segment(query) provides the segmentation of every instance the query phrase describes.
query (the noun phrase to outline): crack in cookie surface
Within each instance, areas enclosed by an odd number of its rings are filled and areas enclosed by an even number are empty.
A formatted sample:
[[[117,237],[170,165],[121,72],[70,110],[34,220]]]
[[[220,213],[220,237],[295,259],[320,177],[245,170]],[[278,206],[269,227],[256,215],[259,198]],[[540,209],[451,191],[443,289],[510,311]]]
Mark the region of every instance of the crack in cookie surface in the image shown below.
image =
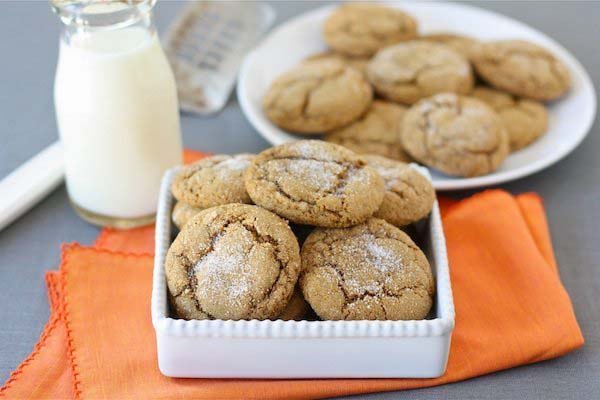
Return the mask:
[[[231,203],[250,203],[251,201],[245,189],[243,181],[243,174],[255,155],[249,154],[239,154],[237,155],[215,155],[204,158],[192,164],[183,167],[175,177],[171,186],[172,193],[175,198],[193,207],[206,208]]]
[[[406,151],[416,159],[447,174],[461,176],[474,176],[484,174],[495,170],[508,154],[508,136],[500,118],[492,109],[479,100],[452,94],[440,94],[421,101],[410,109],[403,122],[402,141]]]
[[[342,53],[357,56],[370,56],[383,47],[405,40],[415,38],[417,29],[417,23],[411,16],[399,10],[375,4],[350,4],[344,5],[333,11],[324,23],[324,37],[330,47]]]
[[[201,317],[226,319],[275,318],[284,307],[295,286],[299,271],[299,252],[297,240],[285,222],[269,212],[254,206],[236,204],[205,210],[193,221],[189,223],[175,240],[168,252],[166,265],[167,279],[172,296],[176,299],[182,296],[194,301],[196,312],[186,314],[188,306],[180,302],[179,312],[185,317]]]
[[[266,116],[277,125],[288,130],[305,133],[320,133],[341,127],[362,115],[370,105],[372,100],[372,90],[360,72],[340,60],[325,59],[305,62],[276,79],[270,86],[263,99],[263,106]]]
[[[513,94],[537,100],[552,100],[561,96],[569,89],[571,82],[569,71],[565,64],[545,49],[535,44],[519,40],[505,40],[485,44],[482,51],[474,60],[475,67],[481,77],[492,86],[505,90]]]
[[[300,284],[307,300],[318,314],[325,319],[387,319],[389,313],[394,316],[425,316],[431,306],[433,291],[433,280],[427,259],[410,238],[398,229],[378,219],[371,219],[366,223],[355,227],[343,229],[317,229],[309,237],[302,248],[302,269]],[[339,298],[332,291],[338,291]],[[411,307],[410,302],[418,303]]]
[[[363,221],[375,212],[383,197],[383,182],[374,170],[368,167],[360,157],[340,146],[320,141],[302,141],[279,146],[261,153],[247,172],[245,177],[246,187],[254,202],[297,223],[310,225],[335,227],[352,225]]]
[[[473,81],[472,71],[469,63],[463,56],[440,44],[423,41],[410,41],[391,46],[379,52],[367,65],[367,77],[374,86],[378,94],[391,100],[407,104],[411,104],[423,97],[445,91],[450,92],[467,93],[472,89]]]

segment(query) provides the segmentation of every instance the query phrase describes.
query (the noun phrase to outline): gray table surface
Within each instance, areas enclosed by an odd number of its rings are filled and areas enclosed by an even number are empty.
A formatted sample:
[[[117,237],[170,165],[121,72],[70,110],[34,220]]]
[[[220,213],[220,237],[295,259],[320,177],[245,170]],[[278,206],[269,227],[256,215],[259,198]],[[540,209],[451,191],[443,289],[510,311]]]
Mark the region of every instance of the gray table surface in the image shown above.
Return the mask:
[[[536,175],[500,186],[514,193],[536,191],[544,197],[562,279],[570,295],[587,343],[583,348],[559,359],[497,373],[450,385],[398,393],[375,394],[361,397],[376,399],[407,398],[450,398],[457,399],[480,398],[598,398],[600,391],[600,261],[598,238],[600,222],[600,128],[597,120],[590,134],[580,147],[561,162]],[[53,79],[58,47],[59,23],[46,2],[1,1],[0,10],[0,178],[57,139],[52,98]],[[0,233],[0,383],[4,382],[15,367],[29,354],[49,315],[43,277],[44,271],[57,267],[61,243],[75,241],[90,245],[98,233],[98,229],[80,220],[69,207],[65,188],[61,186],[27,214]],[[487,2],[476,4],[511,16],[547,33],[573,52],[589,72],[596,86],[600,88],[600,53],[597,40],[600,36],[600,3]],[[260,151],[268,145],[245,120],[234,95],[225,110],[216,116],[206,118],[182,116],[182,129],[186,146],[216,152]],[[314,2],[273,2],[280,22],[322,4]],[[182,3],[164,1],[156,7],[157,26],[162,33]],[[465,196],[471,192],[457,192],[455,196]]]

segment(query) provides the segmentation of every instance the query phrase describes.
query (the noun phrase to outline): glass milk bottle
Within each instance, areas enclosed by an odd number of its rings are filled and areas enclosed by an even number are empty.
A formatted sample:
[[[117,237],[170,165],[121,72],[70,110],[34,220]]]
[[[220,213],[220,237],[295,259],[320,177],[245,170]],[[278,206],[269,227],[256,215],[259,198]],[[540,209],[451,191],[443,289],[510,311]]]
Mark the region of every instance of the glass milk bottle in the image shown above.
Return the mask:
[[[64,24],[55,81],[54,97],[59,134],[63,145],[67,188],[72,205],[80,216],[89,222],[100,225],[125,228],[151,223],[155,216],[161,178],[165,170],[182,163],[182,149],[177,94],[174,76],[158,39],[151,14],[155,0],[78,0],[52,0],[52,6]]]

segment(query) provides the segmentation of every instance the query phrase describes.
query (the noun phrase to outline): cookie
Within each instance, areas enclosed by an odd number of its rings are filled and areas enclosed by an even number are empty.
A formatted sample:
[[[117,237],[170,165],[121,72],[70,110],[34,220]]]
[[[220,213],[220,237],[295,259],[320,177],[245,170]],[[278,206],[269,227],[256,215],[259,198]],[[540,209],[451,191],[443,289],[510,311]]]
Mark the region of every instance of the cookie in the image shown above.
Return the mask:
[[[567,92],[571,85],[571,80],[568,67],[547,50],[532,43],[520,40],[502,40],[483,44],[479,55],[474,60],[474,65],[478,75],[490,85],[515,95],[541,101],[553,100],[562,96]]]
[[[367,66],[367,78],[374,87],[377,94],[386,99],[405,104],[412,104],[421,99],[442,92],[453,92],[461,94],[469,93],[473,86],[473,76],[470,64],[465,58],[447,46],[425,41],[409,41],[385,48],[377,53]]]
[[[434,281],[428,260],[408,235],[392,225],[380,219],[372,218],[360,225],[343,229],[316,229],[307,239],[301,250],[302,269],[299,282],[305,298],[320,318],[327,320],[416,320],[425,318],[429,312],[433,303]]]
[[[420,39],[445,45],[451,48],[455,51],[460,54],[468,60],[472,60],[480,53],[481,42],[473,38],[466,36],[450,33],[434,33],[436,34],[423,35]]]
[[[401,41],[412,39],[416,36],[417,30],[416,20],[407,14],[397,9],[375,4],[357,3],[350,3],[339,7],[330,14],[324,25],[324,38],[329,47],[338,52],[352,56],[368,57],[374,54],[380,49]]]
[[[307,315],[310,311],[310,305],[306,301],[303,296],[301,291],[297,285],[289,301],[279,318],[283,320],[301,320],[305,319]]]
[[[230,204],[204,210],[188,223],[177,236],[168,251],[165,263],[165,272],[172,305],[178,316],[185,319],[276,319],[284,310],[291,296],[299,274],[300,263],[298,243],[286,221],[268,211],[256,206],[240,204]]]
[[[342,127],[358,118],[369,108],[373,96],[371,87],[361,74],[353,68],[340,61],[334,60],[319,60],[302,63],[295,68],[276,79],[271,85],[263,99],[263,109],[268,119],[281,128],[293,132],[308,134],[314,134],[321,133]]]
[[[345,227],[363,222],[379,208],[384,194],[384,182],[375,170],[367,166],[364,160],[354,153],[338,145],[316,140],[305,140],[285,144],[270,148],[259,154],[245,173],[245,182],[247,191],[255,203],[295,223],[308,225],[328,227]]]
[[[426,165],[439,170],[449,175],[467,177],[482,175],[496,170],[509,153],[508,137],[502,121],[496,112],[484,103],[476,99],[445,92],[423,100],[408,110],[404,118],[401,137],[404,148],[413,158]]]
[[[373,217],[381,218],[398,227],[402,227],[420,220],[429,214],[435,200],[435,191],[429,180],[409,164],[374,155],[365,155],[364,158],[371,167],[375,168],[384,180],[386,189],[384,199],[379,209]]]
[[[232,203],[252,203],[246,191],[243,182],[243,173],[250,163],[254,156],[250,154],[232,155],[216,155],[204,158],[192,164],[183,167],[174,179],[171,188],[173,196],[178,200],[196,208],[205,208]]]
[[[318,61],[327,60],[331,60],[341,62],[347,65],[352,67],[359,72],[364,76],[366,76],[366,66],[369,60],[369,57],[354,57],[350,56],[340,53],[329,51],[326,52],[318,53],[308,57],[303,61],[306,62]]]
[[[185,225],[189,221],[195,216],[203,210],[203,209],[190,206],[188,204],[178,201],[175,205],[172,212],[172,220],[174,224],[177,228],[181,230]]]
[[[401,121],[407,108],[403,106],[384,101],[376,100],[372,104],[370,109],[359,119],[347,126],[331,132],[324,137],[325,141],[341,145],[359,154],[376,154],[404,161],[409,161],[410,159],[403,149],[400,140],[400,131]]]
[[[520,149],[528,145],[540,137],[547,131],[548,125],[548,113],[546,108],[542,103],[532,100],[518,98],[508,93],[498,90],[478,85],[470,95],[484,102],[494,109],[500,116],[503,121],[508,134],[511,151]]]

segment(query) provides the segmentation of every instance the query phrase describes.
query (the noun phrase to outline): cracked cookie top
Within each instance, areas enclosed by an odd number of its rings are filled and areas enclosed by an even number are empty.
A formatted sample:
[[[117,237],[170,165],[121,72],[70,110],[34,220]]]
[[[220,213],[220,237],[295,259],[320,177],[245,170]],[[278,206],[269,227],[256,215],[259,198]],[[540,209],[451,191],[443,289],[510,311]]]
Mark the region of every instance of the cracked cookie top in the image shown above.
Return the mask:
[[[449,93],[442,93],[420,101],[408,110],[403,121],[402,142],[406,151],[419,162],[450,175],[468,177],[486,174],[497,169],[509,153],[508,137],[502,121],[496,112],[484,103],[476,99]]]
[[[216,155],[204,158],[192,164],[183,167],[174,179],[171,188],[172,193],[175,198],[193,207],[205,208],[232,203],[252,203],[245,189],[243,181],[243,173],[249,165],[254,156],[250,154],[239,154],[237,155]]]
[[[406,109],[404,106],[379,100],[375,100],[372,104],[370,109],[360,118],[347,126],[327,134],[324,139],[329,142],[341,145],[359,154],[375,154],[403,161],[409,161],[410,159],[403,149],[400,140],[400,133],[401,121]]]
[[[165,269],[171,302],[178,316],[185,319],[276,319],[284,309],[293,292],[300,268],[299,247],[296,239],[286,221],[268,211],[256,206],[240,204],[232,204],[204,210],[185,225],[168,250],[165,265]]]
[[[403,231],[380,219],[372,218],[360,225],[343,229],[315,229],[307,239],[301,250],[302,269],[300,279],[300,284],[305,298],[320,318],[327,320],[399,320],[422,319],[426,317],[431,307],[434,290],[434,282],[430,266],[424,254]]]
[[[463,94],[469,93],[472,89],[473,83],[473,76],[470,64],[465,58],[447,46],[426,41],[409,41],[385,48],[377,53],[367,65],[367,78],[374,87],[377,94],[389,100],[405,104],[412,104],[421,99],[442,92],[451,92]]]
[[[246,172],[245,177],[246,188],[254,203],[274,212],[279,215],[299,224],[328,227],[345,227],[363,222],[379,208],[384,194],[384,183],[375,170],[367,166],[364,160],[354,153],[338,145],[316,140],[303,140],[276,146],[264,151],[258,155]]]
[[[546,108],[542,103],[532,100],[518,98],[508,93],[498,90],[478,85],[470,95],[484,102],[494,109],[500,116],[504,123],[508,134],[511,150],[514,151],[522,148],[528,145],[537,139],[545,133],[548,127],[548,113]]]
[[[568,67],[547,50],[535,44],[519,40],[506,40],[482,44],[480,55],[474,59],[474,66],[479,76],[491,85],[515,95],[541,101],[552,100],[564,95],[570,87],[571,81]]]
[[[263,99],[263,107],[266,117],[281,128],[294,132],[309,134],[318,134],[344,126],[362,115],[370,106],[372,99],[372,88],[359,72],[340,60],[325,59],[304,62],[293,69],[277,78],[270,86]]]
[[[385,194],[384,199],[379,209],[373,216],[383,219],[396,226],[401,227],[420,220],[429,214],[435,200],[435,191],[429,180],[419,172],[408,164],[383,157],[374,155],[365,155],[364,157],[368,164],[375,169],[384,180],[385,184]]]
[[[466,36],[450,33],[436,33],[434,34],[424,35],[419,39],[442,44],[448,46],[468,60],[473,60],[478,55],[481,50],[481,42],[473,38]]]
[[[372,55],[382,48],[402,41],[414,38],[417,32],[417,23],[415,19],[400,10],[376,4],[356,3],[349,3],[335,9],[326,20],[324,26],[324,37],[329,47],[339,52],[352,56],[360,56],[367,57]]]

